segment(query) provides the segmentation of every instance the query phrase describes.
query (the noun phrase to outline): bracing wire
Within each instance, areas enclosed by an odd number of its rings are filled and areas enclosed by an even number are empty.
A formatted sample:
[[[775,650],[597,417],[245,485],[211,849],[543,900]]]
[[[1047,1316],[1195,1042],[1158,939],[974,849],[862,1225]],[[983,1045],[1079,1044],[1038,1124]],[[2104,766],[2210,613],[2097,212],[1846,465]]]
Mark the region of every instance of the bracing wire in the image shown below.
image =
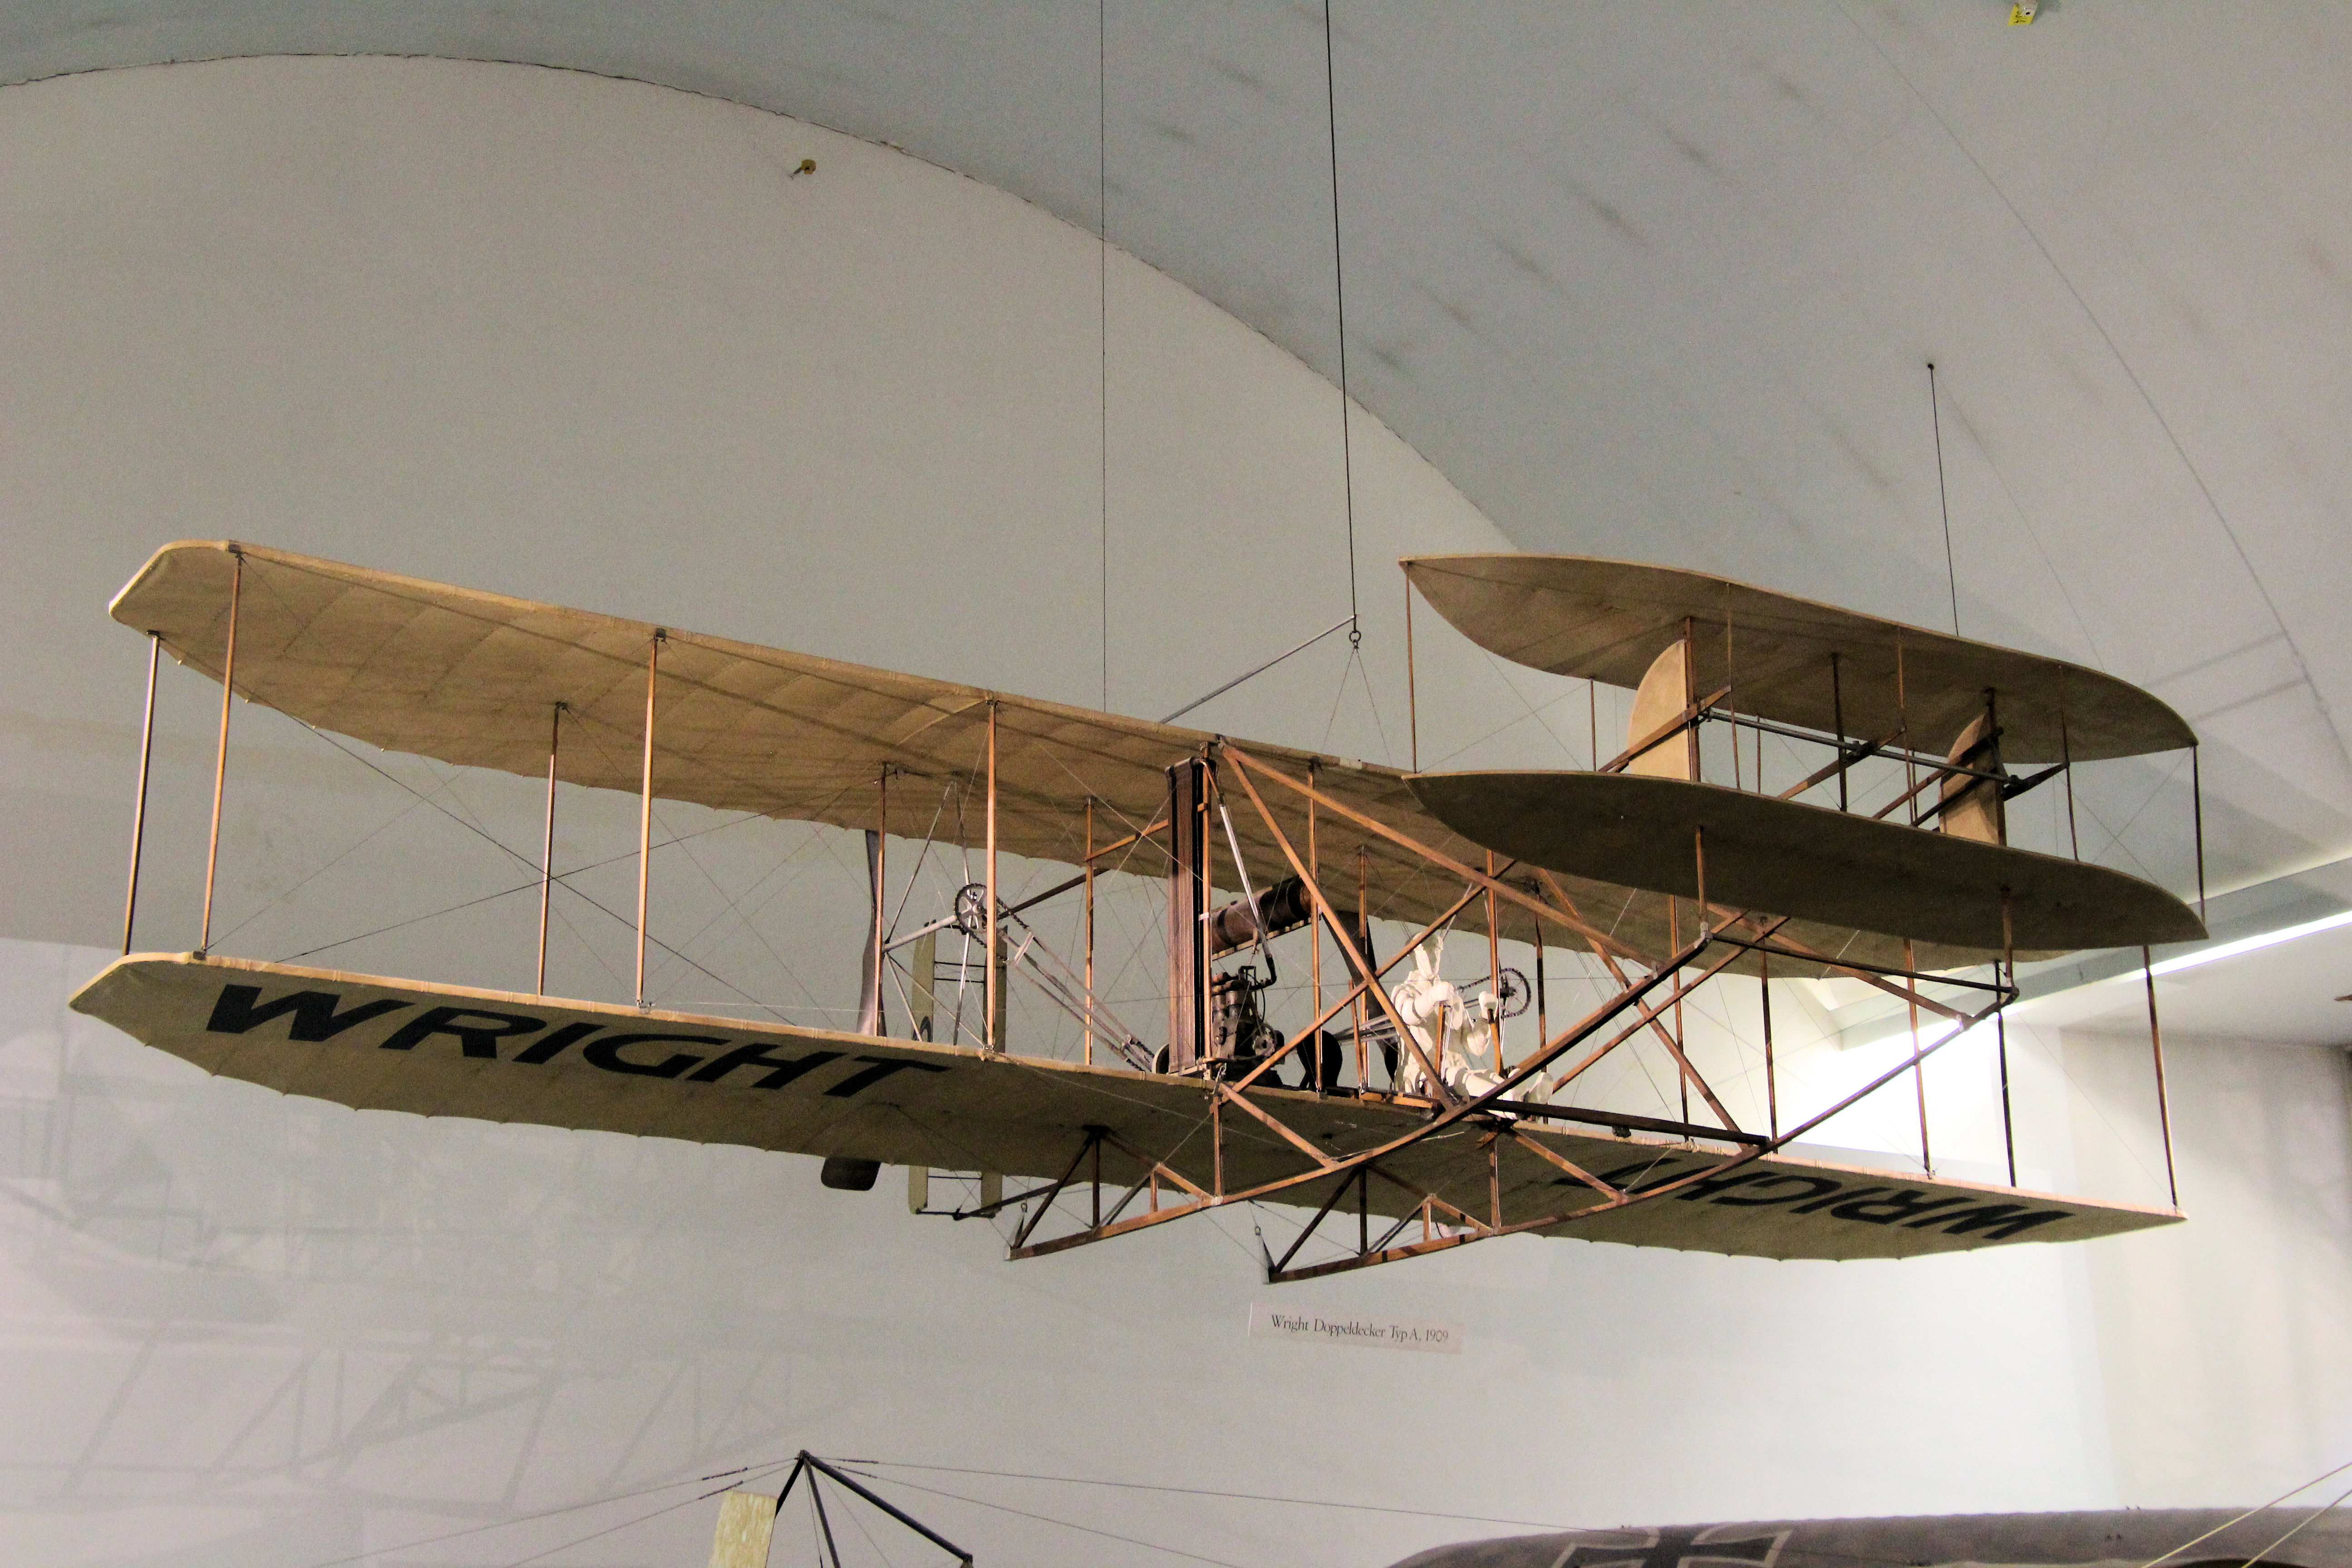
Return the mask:
[[[790,1464],[791,1460],[778,1460],[681,1479],[484,1523],[397,1546],[372,1550],[309,1565],[309,1568],[342,1568],[376,1557],[387,1556],[515,1525],[578,1511],[606,1503],[625,1500],[714,1480],[770,1475]],[[731,1484],[740,1488],[740,1480]]]
[[[2352,1496],[2352,1489],[2347,1489],[2304,1517],[2282,1534],[2260,1549],[2251,1561],[2257,1563],[2264,1561],[2272,1552]]]
[[[1212,1489],[1094,1479],[1043,1475],[870,1459],[864,1463],[872,1468],[1014,1479],[1233,1500],[1252,1501],[1360,1512],[1373,1512],[1463,1522],[1500,1524],[1553,1530],[1591,1531],[1591,1527],[1563,1524],[1557,1521],[1475,1515],[1382,1505],[1218,1490]]]
[[[1940,437],[1940,411],[1937,385],[1937,367],[1930,360],[1927,365],[1931,407],[1931,427],[1933,431],[1944,542],[1955,637],[1961,635],[1957,599],[1957,581],[1951,536],[1945,463]]]
[[[2237,1524],[2323,1482],[2352,1468],[2352,1461],[2347,1461],[2294,1487],[2267,1501],[2246,1510],[2142,1564],[2139,1568],[2153,1568],[2180,1555]]]
[[[985,1509],[1207,1564],[1214,1568],[1242,1568],[1239,1564],[1158,1543],[933,1488],[896,1478],[867,1477],[864,1478]]]
[[[1329,157],[1339,380],[1342,404],[1341,435],[1349,601],[1350,647],[1360,647],[1361,637],[1357,577],[1357,554],[1353,505],[1351,434],[1351,401],[1348,369],[1342,238],[1337,143],[1333,32],[1330,0],[1323,0],[1323,26],[1326,62],[1327,122]]]

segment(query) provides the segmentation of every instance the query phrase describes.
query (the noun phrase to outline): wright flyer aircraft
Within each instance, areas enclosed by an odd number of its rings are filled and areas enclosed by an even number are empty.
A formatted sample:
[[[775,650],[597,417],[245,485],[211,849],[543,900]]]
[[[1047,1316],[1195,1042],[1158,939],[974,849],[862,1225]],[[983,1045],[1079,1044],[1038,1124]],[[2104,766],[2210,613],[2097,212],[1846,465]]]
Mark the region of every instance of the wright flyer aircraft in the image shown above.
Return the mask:
[[[1288,1205],[1301,1228],[1264,1261],[1276,1281],[1375,1265],[1519,1232],[1779,1258],[1874,1258],[2106,1236],[2179,1220],[2178,1210],[2021,1190],[2011,1140],[2004,1184],[1934,1173],[1922,1062],[1968,1030],[2000,1034],[2002,1125],[2010,1113],[2004,1023],[2021,959],[2200,939],[2197,910],[2158,886],[2102,865],[2010,843],[2009,803],[2033,789],[2072,790],[2075,765],[2195,745],[2187,723],[2156,698],[2099,672],[1679,570],[1570,557],[1507,555],[1409,559],[1409,590],[1496,657],[1633,694],[1623,743],[1583,770],[1412,772],[862,667],[237,543],[183,542],[162,549],[116,597],[113,617],[151,638],[149,693],[122,956],[86,985],[72,1005],[210,1072],[346,1106],[726,1143],[824,1156],[826,1185],[870,1189],[882,1165],[908,1167],[913,1206],[1000,1223],[1014,1259],[1068,1250],[1244,1201]],[[360,743],[546,783],[536,986],[499,990],[234,957],[211,949],[233,695]],[[842,951],[861,953],[854,1028],[668,1009],[646,993],[655,801],[682,801],[863,836],[870,898],[841,915]],[[131,952],[161,653],[222,685],[204,916],[194,952]],[[558,782],[635,797],[635,995],[595,1001],[545,994]],[[1833,978],[1882,995],[1910,1029],[1893,1062],[1828,1096],[1790,1083],[1774,1037],[1774,991]],[[1165,963],[1143,1003],[1097,973],[1095,902],[1113,883],[1164,904]],[[931,802],[953,788],[977,874],[931,910],[886,896],[893,862],[940,826]],[[1869,1098],[1916,1095],[1922,1151],[1911,1169],[1827,1157],[1814,1134]],[[1728,986],[1758,1026],[1705,1057],[1687,1022]],[[1594,1096],[1609,1068],[1639,1057],[1672,1089],[1636,1109]],[[1063,1034],[1011,1039],[1006,996],[1020,986],[1053,1010]],[[1009,898],[999,868],[1006,857],[1067,868],[1051,888]],[[1480,949],[1475,994],[1446,977],[1445,935]],[[1034,910],[1079,904],[1078,940],[1055,951]],[[2153,1096],[2163,1108],[2162,1055],[2149,991]],[[1553,991],[1546,966],[1573,958],[1584,983]],[[1501,963],[1503,942],[1526,945],[1535,979]]]

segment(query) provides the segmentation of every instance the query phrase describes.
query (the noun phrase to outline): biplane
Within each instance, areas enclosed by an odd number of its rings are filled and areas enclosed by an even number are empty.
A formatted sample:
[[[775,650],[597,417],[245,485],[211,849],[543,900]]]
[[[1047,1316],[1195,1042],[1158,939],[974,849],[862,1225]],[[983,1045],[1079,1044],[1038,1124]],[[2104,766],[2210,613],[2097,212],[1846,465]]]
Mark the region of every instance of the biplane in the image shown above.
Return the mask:
[[[1403,562],[1410,586],[1463,635],[1505,659],[1633,693],[1624,746],[1583,770],[1416,772],[901,674],[231,542],[179,542],[159,551],[112,602],[114,619],[150,637],[147,735],[162,652],[222,686],[203,919],[194,952],[131,952],[149,771],[142,749],[123,951],[72,1005],[211,1072],[347,1106],[730,1143],[824,1156],[826,1185],[869,1190],[884,1164],[908,1168],[910,1205],[1008,1226],[1011,1257],[1033,1259],[1247,1201],[1290,1205],[1307,1219],[1266,1274],[1293,1280],[1524,1233],[1783,1258],[1889,1258],[2110,1235],[2180,1219],[2177,1207],[2055,1196],[2007,1184],[1935,1174],[1921,1063],[1968,1029],[2002,1030],[2021,956],[2199,939],[2199,914],[2169,891],[2107,867],[2008,842],[2006,804],[2085,763],[2194,744],[2189,726],[2155,697],[2098,672],[1683,571],[1563,556],[1432,557]],[[536,987],[499,990],[232,957],[210,941],[233,696],[375,747],[547,783]],[[862,956],[854,1029],[663,1008],[646,992],[655,800],[692,802],[864,837],[870,898],[843,923]],[[604,1001],[545,994],[557,782],[636,798],[635,995]],[[1793,1093],[1775,1056],[1773,992],[1832,977],[1883,994],[1911,1023],[1901,1058],[1833,1095]],[[890,846],[916,837],[907,800],[967,788],[979,873],[940,910],[892,912]],[[1165,966],[1145,1018],[1097,973],[1095,899],[1115,879],[1164,903]],[[1918,1093],[1922,1147],[1917,1173],[1825,1157],[1808,1139],[1844,1110],[1909,1079]],[[1728,1094],[1688,1032],[1702,992],[1737,984],[1760,1002],[1760,1030],[1738,1041],[1749,1093]],[[1640,1053],[1675,1085],[1676,1100],[1634,1110],[1591,1100],[1600,1066]],[[1053,1003],[1066,1036],[1010,1040],[1005,997],[1017,984]],[[1550,1016],[1546,965],[1571,953],[1593,981],[1574,1018]],[[1080,952],[1055,954],[1034,929],[1039,904],[1081,901]],[[1470,996],[1445,975],[1444,935],[1485,937],[1484,987]],[[1009,899],[999,868],[1011,856],[1067,869],[1045,891]],[[583,724],[630,737],[630,754],[564,742]],[[1768,781],[1764,741],[1820,764]],[[1501,963],[1502,942],[1526,945],[1536,980]],[[946,972],[975,1004],[947,1016]],[[981,956],[950,964],[943,940]]]

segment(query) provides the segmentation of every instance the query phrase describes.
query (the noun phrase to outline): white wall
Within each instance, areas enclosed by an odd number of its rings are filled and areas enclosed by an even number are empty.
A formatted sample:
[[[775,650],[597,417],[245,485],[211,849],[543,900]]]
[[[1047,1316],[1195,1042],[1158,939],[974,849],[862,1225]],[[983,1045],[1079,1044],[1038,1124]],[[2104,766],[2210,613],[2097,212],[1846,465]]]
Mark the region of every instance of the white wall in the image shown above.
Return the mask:
[[[822,1193],[811,1161],[735,1150],[346,1111],[204,1077],[61,1010],[114,933],[141,650],[100,608],[152,546],[173,536],[236,537],[1066,700],[1101,696],[1095,244],[1011,198],[892,153],[740,108],[597,78],[428,61],[243,61],[89,76],[0,92],[1,492],[19,593],[0,626],[0,778],[11,837],[0,866],[0,1150],[10,1204],[0,1209],[0,1552],[25,1563],[307,1564],[810,1447],[823,1452],[1347,1500],[1558,1522],[2252,1500],[2341,1456],[2345,1102],[2331,1058],[2182,1046],[2176,1102],[2194,1225],[2158,1237],[1887,1265],[1772,1264],[1518,1239],[1282,1293],[1286,1302],[1463,1320],[1461,1357],[1393,1356],[1251,1341],[1252,1218],[1234,1213],[1019,1267],[983,1228],[909,1218],[893,1193]],[[1145,268],[1109,258],[1109,701],[1155,717],[1345,611],[1336,393],[1271,346]],[[271,956],[495,889],[499,857],[316,738],[243,709],[222,898],[236,949]],[[1439,475],[1360,414],[1355,444],[1368,678],[1350,685],[1338,638],[1201,715],[1216,727],[1402,759],[1398,552],[1504,544]],[[1249,1565],[1380,1563],[1474,1525],[960,1479],[943,1485]],[[1581,756],[1581,718],[1553,687],[1424,636],[1425,754]],[[190,942],[211,687],[169,681],[145,946]],[[527,962],[527,916],[497,904],[336,954],[504,979]],[[989,1561],[1092,1563],[1168,1559],[933,1498],[923,1508]],[[2127,1115],[2120,1051],[2040,1037],[2044,1079],[2115,1081],[2087,1114],[2057,1100],[2048,1143],[2106,1180],[2084,1119]],[[505,1564],[679,1493],[452,1542],[403,1561]],[[708,1503],[553,1558],[572,1563],[697,1561]],[[529,821],[529,791],[420,770],[403,776],[500,834]],[[714,886],[805,852],[815,891],[847,874],[824,846],[769,828],[719,855]],[[588,855],[610,826],[579,800],[568,851]],[[593,986],[593,941],[564,957]]]

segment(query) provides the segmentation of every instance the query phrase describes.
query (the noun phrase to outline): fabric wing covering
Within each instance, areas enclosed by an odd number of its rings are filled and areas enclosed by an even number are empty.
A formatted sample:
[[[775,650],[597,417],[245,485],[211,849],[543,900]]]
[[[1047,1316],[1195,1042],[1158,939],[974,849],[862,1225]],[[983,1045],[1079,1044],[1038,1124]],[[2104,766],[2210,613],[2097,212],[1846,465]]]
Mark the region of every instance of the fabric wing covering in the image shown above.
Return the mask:
[[[211,1073],[355,1108],[604,1131],[1051,1181],[1068,1170],[1092,1126],[1204,1185],[1215,1179],[1202,1084],[959,1047],[233,960],[137,954],[110,964],[71,1005]],[[2041,1194],[1776,1154],[1708,1175],[1723,1152],[1588,1126],[1538,1128],[1521,1126],[1552,1151],[1626,1190],[1701,1177],[1682,1189],[1551,1227],[1547,1234],[1765,1258],[1862,1258],[1913,1256],[2023,1241],[2075,1241],[2178,1221],[2175,1211]],[[1495,1190],[1480,1142],[1456,1134],[1423,1140],[1381,1163],[1392,1178],[1367,1184],[1371,1213],[1402,1217],[1419,1202],[1399,1181],[1481,1215],[1498,1195],[1506,1224],[1532,1223],[1592,1205],[1594,1192],[1508,1141]],[[1320,1146],[1342,1154],[1378,1147],[1424,1121],[1420,1111],[1380,1102],[1254,1086],[1246,1094]],[[1243,1117],[1228,1117],[1223,1175],[1229,1193],[1310,1172],[1297,1148]],[[1114,1147],[1104,1153],[1102,1179],[1114,1194],[1142,1176],[1138,1162]],[[1312,1208],[1332,1195],[1331,1180],[1287,1188],[1273,1201]]]
[[[1728,705],[1740,713],[1864,739],[1905,731],[1922,748],[1941,752],[1995,700],[2004,758],[2011,763],[2098,760],[2190,747],[2195,733],[2177,712],[2150,693],[2096,669],[1883,619],[1696,572],[1576,556],[1493,554],[1410,558],[1402,563],[1413,586],[1465,637],[1499,657],[1557,674],[1634,688],[1659,652],[1691,630],[1695,689],[1734,689]]]
[[[185,541],[162,548],[113,601],[114,619],[159,637],[175,660],[218,681],[225,663],[236,562],[236,693],[308,725],[441,762],[544,778],[553,705],[564,704],[559,777],[574,784],[635,793],[640,788],[648,655],[661,629],[653,789],[657,797],[858,830],[876,827],[879,777],[890,770],[894,834],[919,835],[950,785],[963,791],[965,835],[979,843],[990,703],[998,707],[999,850],[1072,865],[1083,859],[1090,797],[1098,846],[1151,825],[1165,809],[1168,767],[1215,741],[1211,733],[421,580],[248,544]],[[1354,903],[1360,850],[1370,915],[1420,925],[1443,914],[1462,895],[1463,882],[1379,834],[1323,810],[1313,836],[1327,889],[1342,907]],[[1249,755],[1343,805],[1468,867],[1484,868],[1486,852],[1427,813],[1397,769],[1252,742]],[[1664,896],[1563,875],[1554,879],[1580,914],[1634,954],[1670,952],[1674,933]],[[1259,886],[1287,871],[1279,847],[1237,787],[1227,793],[1233,823]],[[1885,963],[1899,954],[1899,943],[1831,925],[1797,923],[1788,932],[1822,952]],[[1308,852],[1305,801],[1293,791],[1260,786],[1298,853]],[[1156,840],[1102,864],[1156,878],[1168,868]],[[1505,900],[1496,914],[1505,935],[1532,936],[1529,913]],[[1461,910],[1456,928],[1485,931],[1484,899]],[[1573,940],[1548,922],[1549,941]]]

